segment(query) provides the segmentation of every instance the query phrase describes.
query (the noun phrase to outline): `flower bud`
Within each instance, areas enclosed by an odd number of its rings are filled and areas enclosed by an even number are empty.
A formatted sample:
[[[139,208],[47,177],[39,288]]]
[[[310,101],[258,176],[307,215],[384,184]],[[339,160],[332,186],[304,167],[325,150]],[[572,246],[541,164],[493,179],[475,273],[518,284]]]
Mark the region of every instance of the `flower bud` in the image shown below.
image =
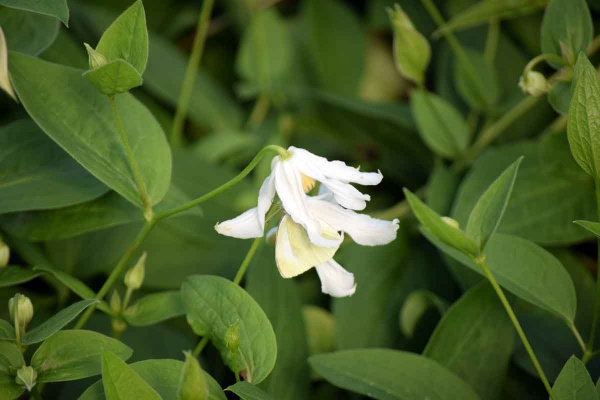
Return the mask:
[[[115,314],[117,314],[121,312],[122,305],[121,298],[117,290],[113,290],[110,300],[110,307],[111,311]]]
[[[24,333],[28,324],[31,320],[33,318],[34,312],[33,306],[29,298],[21,294],[17,294],[12,298],[10,299],[8,304],[11,320],[18,326],[19,332]]]
[[[113,318],[111,321],[111,327],[116,337],[119,337],[127,328],[127,323],[123,320],[119,318]]]
[[[129,270],[126,274],[124,280],[125,285],[130,289],[135,290],[139,289],[142,285],[144,280],[145,270],[145,264],[147,256],[147,252],[144,252],[134,267]]]
[[[519,82],[519,86],[523,92],[535,97],[540,96],[547,92],[549,88],[549,86],[544,75],[538,72],[534,71],[528,71],[525,75],[520,78]]]
[[[19,369],[16,373],[15,381],[18,385],[26,387],[29,392],[31,392],[32,388],[36,385],[37,373],[31,366],[24,366]]]
[[[10,256],[10,250],[9,246],[0,239],[0,268],[7,267]]]
[[[92,69],[96,69],[106,64],[107,62],[106,58],[100,53],[95,50],[90,46],[86,43],[84,43],[84,45],[88,53],[88,55],[89,67]]]
[[[459,222],[454,219],[450,217],[444,216],[442,216],[441,219],[448,225],[454,228],[459,229],[460,229],[460,225]]]
[[[430,60],[431,54],[430,46],[426,38],[417,31],[406,13],[401,9],[399,5],[395,5],[394,9],[388,9],[388,14],[390,18],[394,35],[394,55],[396,66],[401,75],[415,82],[421,86],[424,82],[424,76]]]
[[[240,342],[239,327],[239,322],[236,322],[228,328],[225,334],[224,340],[226,347],[231,354],[237,354],[238,347]]]

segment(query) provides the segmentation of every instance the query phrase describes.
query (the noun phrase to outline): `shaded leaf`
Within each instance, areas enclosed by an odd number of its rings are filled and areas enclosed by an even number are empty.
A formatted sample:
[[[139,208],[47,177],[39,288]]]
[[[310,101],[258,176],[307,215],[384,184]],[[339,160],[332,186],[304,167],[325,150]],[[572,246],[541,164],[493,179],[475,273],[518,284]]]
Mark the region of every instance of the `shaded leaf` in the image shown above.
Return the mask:
[[[243,400],[272,400],[276,399],[272,395],[249,383],[244,381],[242,381],[228,387],[226,390],[234,393],[239,396]]]
[[[598,395],[596,388],[584,363],[573,355],[564,366],[557,378],[552,388],[557,400],[578,400],[597,399]]]
[[[0,5],[41,14],[51,16],[61,20],[68,27],[69,17],[69,11],[66,0],[0,0]]]
[[[184,315],[185,311],[180,291],[168,291],[147,295],[139,299],[125,311],[124,316],[127,322],[133,326],[146,326],[155,324],[176,317]]]
[[[136,400],[160,400],[161,396],[142,379],[136,372],[117,356],[106,350],[102,356],[102,380],[107,400],[123,400],[127,399]]]

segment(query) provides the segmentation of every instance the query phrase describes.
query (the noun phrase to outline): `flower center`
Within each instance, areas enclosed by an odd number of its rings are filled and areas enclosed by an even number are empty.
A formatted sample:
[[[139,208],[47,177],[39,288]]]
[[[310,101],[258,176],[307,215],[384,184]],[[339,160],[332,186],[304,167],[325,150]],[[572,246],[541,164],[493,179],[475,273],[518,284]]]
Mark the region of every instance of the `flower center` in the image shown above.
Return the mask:
[[[301,181],[304,192],[307,193],[311,191],[314,187],[316,183],[316,181],[312,178],[306,175],[301,173]]]

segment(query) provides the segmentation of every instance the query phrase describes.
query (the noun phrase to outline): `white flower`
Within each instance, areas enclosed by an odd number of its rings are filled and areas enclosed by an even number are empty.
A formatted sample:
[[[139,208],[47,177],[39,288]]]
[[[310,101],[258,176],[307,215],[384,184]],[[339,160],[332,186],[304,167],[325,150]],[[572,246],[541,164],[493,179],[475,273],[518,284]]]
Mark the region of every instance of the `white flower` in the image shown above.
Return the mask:
[[[349,183],[357,183],[363,185],[376,185],[382,181],[381,173],[364,173],[339,161],[329,161],[322,157],[317,156],[305,150],[294,147],[288,147],[288,157],[275,156],[272,162],[271,169],[271,175],[266,178],[259,192],[257,207],[249,210],[235,218],[216,225],[215,229],[221,234],[243,239],[260,237],[264,234],[265,216],[271,205],[276,193],[279,197],[285,212],[297,223],[305,228],[312,243],[322,247],[339,247],[340,240],[328,238],[323,233],[323,226],[318,217],[313,214],[308,204],[309,200],[305,193],[311,189],[317,181],[330,191],[336,203],[349,210],[361,210],[365,208],[366,202],[370,200],[370,196],[362,193]]]

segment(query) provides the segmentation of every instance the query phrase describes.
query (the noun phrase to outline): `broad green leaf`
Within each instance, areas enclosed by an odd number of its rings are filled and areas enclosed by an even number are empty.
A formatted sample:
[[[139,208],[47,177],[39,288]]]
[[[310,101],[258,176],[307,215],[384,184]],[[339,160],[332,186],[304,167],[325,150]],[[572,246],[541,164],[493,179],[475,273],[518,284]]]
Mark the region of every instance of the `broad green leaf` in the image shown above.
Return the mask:
[[[14,343],[6,341],[0,341],[0,398],[9,400],[18,398],[25,390],[25,389],[15,383],[14,371],[25,365],[25,362],[23,356]]]
[[[27,111],[44,131],[92,174],[136,205],[143,206],[107,98],[99,93],[81,75],[81,71],[50,63],[11,52],[9,63],[14,86]],[[163,132],[159,124],[145,107],[129,94],[124,94],[116,98],[117,108],[151,201],[155,204],[162,200],[170,184],[171,166],[171,154]]]
[[[53,142],[31,120],[19,120],[4,126],[0,130],[0,169],[3,173],[0,177],[0,214],[19,211],[58,208],[88,201],[101,195],[109,189],[84,169],[63,150]]]
[[[57,313],[35,328],[28,331],[22,338],[21,343],[24,345],[29,345],[43,341],[57,332],[65,326],[84,310],[91,305],[99,301],[96,299],[89,299],[80,301],[69,306]]]
[[[296,280],[282,279],[273,262],[274,254],[272,246],[265,246],[250,267],[247,273],[246,289],[262,309],[271,323],[276,337],[277,349],[276,363],[268,378],[260,384],[261,388],[275,397],[279,400],[303,400],[309,397],[309,367],[307,362],[308,354],[307,342],[302,315],[302,302]],[[293,381],[287,378],[294,376]]]
[[[584,363],[574,356],[572,356],[563,367],[552,388],[557,400],[580,400],[597,399],[598,395],[596,388]]]
[[[41,274],[32,270],[16,266],[8,266],[0,269],[0,288],[13,286],[33,280]]]
[[[1,89],[10,96],[16,101],[18,101],[10,80],[8,72],[8,50],[4,33],[0,26],[0,89]]]
[[[136,400],[160,400],[161,396],[130,367],[117,356],[106,350],[102,356],[102,381],[107,400],[123,400],[127,399]]]
[[[270,394],[251,384],[244,381],[242,381],[228,387],[226,390],[234,393],[239,396],[243,400],[273,400],[277,399]]]
[[[474,400],[479,398],[470,386],[453,373],[435,361],[413,353],[384,349],[360,349],[358,350],[349,350],[326,354],[313,356],[309,360],[310,365],[328,381],[334,385],[378,400],[414,400],[418,399],[441,400]]]
[[[561,114],[568,114],[571,98],[571,94],[572,88],[571,82],[566,82],[556,81],[547,94],[547,99],[548,101],[555,111]]]
[[[138,72],[140,76],[144,74],[148,58],[148,32],[146,26],[146,19],[144,7],[141,0],[138,0],[126,10],[106,29],[97,45],[96,50],[100,53],[109,61],[121,59],[125,61],[133,67]]]
[[[158,359],[154,360],[146,360],[130,364],[128,365],[164,399],[162,400],[181,400],[177,394],[181,371],[184,363],[178,360],[164,359]],[[203,371],[205,381],[209,389],[209,395],[208,400],[225,400],[226,398],[220,386],[210,375]],[[78,400],[106,400],[103,388],[102,381],[98,381],[87,389]]]
[[[108,96],[113,96],[117,94],[124,93],[142,84],[142,78],[138,71],[130,64],[126,61],[121,59],[117,59],[99,67],[86,72],[82,75],[102,93]]]
[[[0,24],[6,38],[8,50],[27,54],[35,56],[41,53],[52,44],[58,35],[60,24],[57,20],[51,17],[19,10],[4,7],[0,7]],[[9,54],[9,66],[11,56]]]
[[[567,130],[570,148],[574,158],[584,171],[596,179],[600,179],[600,133],[597,128],[600,124],[600,85],[597,78],[595,69],[586,57],[582,53],[578,58],[575,70],[575,78],[572,90],[572,100],[569,109]]]
[[[22,386],[16,384],[14,376],[10,375],[4,375],[0,374],[0,398],[10,400],[14,399],[18,399],[24,393],[26,389]]]
[[[225,344],[225,332],[233,325],[238,323],[239,328],[240,342],[235,365],[238,371],[244,375],[247,381],[256,384],[265,379],[274,367],[277,351],[276,339],[270,322],[260,307],[249,294],[237,285],[230,281],[221,277],[205,275],[196,275],[187,278],[182,285],[181,290],[184,306],[186,310],[188,322],[196,334],[208,336],[221,353],[222,358],[230,368],[234,369],[234,359]]]
[[[15,330],[12,324],[2,319],[0,319],[0,340],[15,340]]]
[[[194,356],[189,352],[185,352],[185,362],[181,372],[180,383],[178,389],[178,395],[181,400],[207,400],[209,395],[208,388],[204,379],[204,375],[199,363],[195,356]]]
[[[456,158],[466,149],[469,141],[469,128],[466,122],[460,113],[448,102],[441,97],[421,89],[411,91],[411,109],[415,118],[419,132],[425,143],[437,154],[451,159]]]
[[[575,162],[569,151],[566,135],[555,135],[539,142],[522,142],[498,147],[487,151],[475,162],[459,187],[454,204],[454,209],[450,215],[463,226],[467,225],[468,218],[479,198],[498,176],[520,156],[525,156],[520,166],[519,171],[510,200],[498,229],[499,233],[513,234],[544,245],[561,245],[575,243],[590,237],[588,233],[572,223],[573,220],[582,219],[592,220],[596,218],[596,209],[593,180],[583,172]]]
[[[512,354],[514,333],[512,324],[491,286],[486,282],[482,282],[463,295],[447,312],[437,326],[428,343],[422,355],[437,361],[455,373],[472,386],[483,399],[494,399],[499,398]]]
[[[291,68],[293,59],[291,36],[288,31],[288,27],[274,8],[259,11],[253,15],[252,21],[243,35],[238,52],[236,63],[236,69],[240,76],[249,82],[258,86],[260,90],[266,91],[273,90],[275,86],[284,85]]]
[[[582,227],[596,236],[600,238],[600,223],[598,222],[589,221],[581,220],[576,220],[578,221],[574,221],[574,223]]]
[[[562,57],[570,64],[574,64],[577,56],[581,52],[586,52],[592,40],[594,32],[591,15],[585,0],[550,0],[546,8],[541,29],[541,45],[543,53],[555,54]],[[560,64],[549,62],[553,67],[558,68]]]
[[[344,1],[334,0],[328,1],[310,0],[303,3],[303,13],[307,27],[307,41],[309,56],[321,86],[329,91],[352,97],[356,96],[360,79],[363,73],[366,54],[366,34],[357,17]]]
[[[184,315],[185,311],[179,291],[168,291],[146,295],[138,300],[125,311],[124,316],[127,322],[133,326],[146,326],[155,324],[176,317]]]
[[[492,273],[500,285],[517,296],[552,313],[569,323],[573,322],[576,311],[576,295],[573,283],[569,275],[563,266],[551,253],[529,241],[518,237],[498,233],[491,238],[485,248],[486,262]],[[476,272],[483,275],[481,269],[467,257],[439,241],[425,231],[428,239],[435,245],[450,256]]]
[[[522,158],[520,158],[512,164],[493,182],[478,200],[469,217],[467,224],[466,231],[467,235],[472,238],[482,250],[489,239],[497,229],[500,223],[509,201],[514,185]]]
[[[446,222],[434,211],[428,207],[416,196],[405,188],[404,192],[406,197],[413,212],[421,224],[436,238],[445,244],[469,256],[475,256],[479,253],[478,246],[472,239],[468,237],[459,229],[450,225]]]
[[[69,10],[67,6],[67,0],[0,0],[0,5],[12,8],[23,10],[54,17],[62,21],[67,27],[69,20]]]
[[[431,309],[436,309],[439,314],[442,315],[446,312],[448,305],[446,301],[430,291],[426,290],[418,290],[409,294],[404,301],[400,310],[399,319],[400,327],[402,332],[406,337],[411,338],[414,336],[419,323],[426,313]]]
[[[306,305],[302,307],[303,319],[306,331],[306,338],[308,349],[308,354],[312,355],[330,352],[334,350],[335,346],[335,321],[331,313],[317,306],[311,305]],[[277,345],[281,346],[279,340]]]
[[[462,57],[455,58],[454,73],[454,80],[457,90],[470,107],[476,110],[489,110],[496,102],[499,96],[499,86],[498,77],[493,65],[488,65],[484,59],[483,54],[467,48]]]
[[[117,340],[92,331],[78,330],[65,330],[56,333],[44,341],[31,358],[31,366],[35,368],[38,373],[37,383],[48,382],[56,382],[76,380],[100,374],[101,370],[101,357],[104,351],[109,351],[117,355],[122,359],[128,359],[132,353],[131,349]]]
[[[443,215],[448,215],[450,211],[460,180],[458,175],[449,168],[446,167],[440,162],[435,164],[427,182],[427,186],[425,196],[428,206],[437,213]]]

